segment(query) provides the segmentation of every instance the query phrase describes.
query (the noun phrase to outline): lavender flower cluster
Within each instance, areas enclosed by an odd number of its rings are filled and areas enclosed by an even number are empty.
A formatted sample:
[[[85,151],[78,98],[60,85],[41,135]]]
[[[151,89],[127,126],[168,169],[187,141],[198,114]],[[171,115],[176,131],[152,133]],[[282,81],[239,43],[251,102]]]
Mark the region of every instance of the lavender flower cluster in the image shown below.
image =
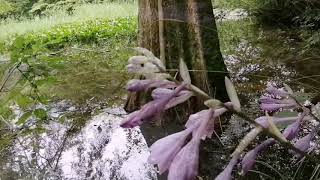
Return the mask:
[[[185,130],[172,134],[157,141],[150,147],[150,155],[148,159],[149,163],[158,165],[160,175],[168,170],[168,180],[191,180],[195,179],[198,173],[199,157],[199,146],[202,139],[211,138],[215,130],[215,120],[227,111],[240,112],[240,103],[233,85],[230,80],[226,77],[226,86],[231,102],[222,103],[218,100],[208,98],[205,104],[208,108],[190,116],[185,125]],[[129,59],[128,71],[134,73],[145,76],[144,80],[135,79],[128,83],[127,89],[132,92],[152,90],[152,96],[153,100],[141,107],[141,109],[130,114],[121,122],[121,127],[126,128],[132,128],[153,120],[166,110],[184,102],[193,96],[206,94],[192,85],[187,67],[182,60],[180,63],[180,75],[184,82],[179,82],[170,76],[166,71],[164,64],[149,51],[140,47],[136,49],[145,56],[134,56]],[[302,108],[303,112],[300,115],[292,117],[269,117],[268,115],[257,118],[255,121],[260,126],[256,126],[241,142],[232,155],[232,159],[225,169],[216,178],[216,180],[227,180],[232,179],[232,171],[238,162],[247,147],[263,129],[269,129],[273,133],[286,141],[296,138],[303,122],[307,119],[310,112],[307,108]],[[293,110],[301,108],[300,104],[291,96],[293,92],[288,86],[285,90],[269,86],[266,90],[268,94],[260,98],[260,106],[263,111],[277,111],[287,109]],[[257,157],[268,147],[276,143],[276,140],[271,138],[266,140],[245,154],[241,161],[243,175],[253,168]],[[295,142],[295,147],[306,153],[310,147],[310,143],[315,136],[317,129],[315,128],[311,133]],[[287,126],[282,133],[277,128],[278,124]]]

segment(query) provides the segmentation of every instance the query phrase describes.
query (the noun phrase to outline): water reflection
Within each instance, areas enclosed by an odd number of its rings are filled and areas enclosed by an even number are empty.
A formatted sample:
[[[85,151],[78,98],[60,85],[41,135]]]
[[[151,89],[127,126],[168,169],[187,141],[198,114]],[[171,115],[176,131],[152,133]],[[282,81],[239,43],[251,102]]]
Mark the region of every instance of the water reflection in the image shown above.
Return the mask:
[[[24,179],[101,179],[131,179],[135,180],[146,179],[156,179],[156,172],[154,168],[146,162],[149,152],[145,141],[139,130],[140,129],[125,130],[119,127],[119,124],[126,113],[120,108],[115,108],[105,109],[100,114],[93,116],[83,128],[77,133],[72,133],[71,131],[73,124],[71,119],[66,120],[64,124],[58,121],[58,118],[77,109],[69,103],[64,101],[54,105],[49,111],[51,120],[46,126],[47,131],[39,136],[35,134],[17,137],[15,144],[11,149],[11,154],[2,170],[3,178],[6,178],[5,174],[7,174],[7,178]]]

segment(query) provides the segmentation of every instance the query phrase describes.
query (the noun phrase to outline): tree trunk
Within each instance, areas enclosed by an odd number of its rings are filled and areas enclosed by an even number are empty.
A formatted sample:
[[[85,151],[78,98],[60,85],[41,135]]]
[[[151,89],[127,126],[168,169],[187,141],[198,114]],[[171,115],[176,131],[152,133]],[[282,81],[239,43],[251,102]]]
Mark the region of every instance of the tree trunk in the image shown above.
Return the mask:
[[[150,50],[166,64],[167,69],[178,69],[180,59],[182,58],[187,64],[191,72],[192,83],[203,90],[207,92],[212,96],[222,101],[228,100],[224,84],[224,76],[228,75],[220,50],[218,35],[211,0],[139,0],[139,46]],[[174,133],[182,129],[188,115],[204,108],[202,99],[193,98],[187,105],[182,105],[168,113],[165,119],[172,119],[162,122],[161,126],[156,126],[148,124],[144,124],[141,129],[149,145],[150,145],[158,139],[170,134]],[[205,179],[212,179],[217,172],[214,168],[213,162],[207,162],[209,157],[213,160],[212,146],[217,142],[211,142],[205,144],[201,154],[200,175]],[[138,109],[142,103],[144,103],[141,93],[130,94],[126,105],[126,110],[131,111]],[[160,179],[165,179],[161,176]]]

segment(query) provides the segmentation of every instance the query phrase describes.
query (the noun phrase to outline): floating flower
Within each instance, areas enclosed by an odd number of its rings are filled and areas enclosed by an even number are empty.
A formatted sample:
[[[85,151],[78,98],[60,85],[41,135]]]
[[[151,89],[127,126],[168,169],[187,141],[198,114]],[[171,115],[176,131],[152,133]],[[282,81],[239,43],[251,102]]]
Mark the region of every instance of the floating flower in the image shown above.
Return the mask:
[[[159,140],[154,143],[150,148],[151,153],[147,161],[151,164],[157,164],[159,168],[159,173],[161,174],[167,170],[169,168],[172,161],[185,143],[185,141],[188,136],[192,131],[190,129],[186,129],[186,130],[170,135]]]
[[[183,147],[180,151],[175,157],[169,169],[168,180],[194,180],[196,176],[198,173],[199,155],[199,151],[200,139],[197,139],[193,138],[187,145]]]

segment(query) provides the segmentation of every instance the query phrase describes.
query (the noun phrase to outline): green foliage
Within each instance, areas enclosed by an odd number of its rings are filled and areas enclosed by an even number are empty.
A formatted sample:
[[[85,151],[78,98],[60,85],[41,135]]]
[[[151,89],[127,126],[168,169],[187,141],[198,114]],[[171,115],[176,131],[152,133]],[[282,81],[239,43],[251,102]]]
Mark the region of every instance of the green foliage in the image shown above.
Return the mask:
[[[9,15],[14,9],[12,5],[13,4],[11,4],[8,2],[4,0],[0,0],[0,18],[3,17],[5,17]]]
[[[285,25],[295,25],[320,24],[318,19],[320,16],[319,12],[320,4],[319,0],[269,0],[265,1],[253,0],[248,0],[252,6],[248,7],[249,11],[259,19],[260,19],[260,22],[271,24],[279,23]]]
[[[66,47],[73,43],[84,44],[93,43],[97,43],[109,38],[124,38],[122,37],[130,38],[134,38],[137,27],[137,22],[135,18],[121,18],[123,19],[111,20],[96,20],[74,24],[59,26],[48,31],[41,32],[36,34],[32,33],[16,37],[9,43],[13,45],[9,47],[11,54],[11,59],[14,61],[18,61],[22,59],[29,58],[33,56],[36,56],[45,52],[56,50]]]
[[[131,17],[137,15],[137,5],[127,3],[123,4],[117,3],[103,3],[101,4],[89,4],[77,5],[70,15],[63,10],[54,10],[47,16],[43,16],[35,18],[29,19],[20,19],[10,18],[3,20],[0,24],[0,42],[4,41],[13,36],[22,35],[27,33],[43,31],[48,30],[51,28],[55,28],[56,26],[68,24],[75,24],[83,22],[92,21],[99,19],[114,19],[124,17]]]
[[[119,18],[121,19],[107,20],[99,19],[80,23],[61,25],[46,31],[35,33],[30,33],[12,38],[7,44],[6,50],[10,53],[12,63],[28,64],[28,68],[22,72],[23,76],[22,80],[12,89],[5,95],[1,99],[5,101],[2,105],[8,107],[14,102],[23,110],[27,112],[18,122],[22,124],[26,122],[32,112],[39,120],[45,117],[41,111],[29,109],[38,103],[45,104],[54,96],[61,96],[64,98],[84,101],[93,96],[100,94],[99,98],[103,98],[107,92],[104,86],[100,87],[96,87],[97,83],[105,84],[115,73],[106,74],[108,69],[121,70],[125,65],[125,61],[119,61],[119,59],[128,59],[128,50],[123,49],[126,44],[130,47],[132,42],[135,42],[137,31],[137,20],[134,18]],[[112,50],[112,53],[102,51],[78,52],[70,48],[74,46],[88,48],[96,46],[102,49],[106,48]],[[87,76],[77,75],[80,72],[89,72]],[[65,55],[61,53],[65,51],[69,53]],[[88,59],[96,59],[93,61],[88,61]],[[117,84],[125,81],[114,82]],[[119,80],[123,77],[119,76]],[[91,80],[95,77],[95,81]]]
[[[277,24],[289,26],[295,25],[308,27],[311,28],[318,28],[320,24],[320,1],[316,0],[254,0],[239,0],[241,1],[234,0],[230,0],[222,1],[224,0],[213,1],[217,7],[222,8],[234,9],[235,8],[243,8],[247,10],[250,14],[258,18],[259,22],[264,24],[273,25]]]

